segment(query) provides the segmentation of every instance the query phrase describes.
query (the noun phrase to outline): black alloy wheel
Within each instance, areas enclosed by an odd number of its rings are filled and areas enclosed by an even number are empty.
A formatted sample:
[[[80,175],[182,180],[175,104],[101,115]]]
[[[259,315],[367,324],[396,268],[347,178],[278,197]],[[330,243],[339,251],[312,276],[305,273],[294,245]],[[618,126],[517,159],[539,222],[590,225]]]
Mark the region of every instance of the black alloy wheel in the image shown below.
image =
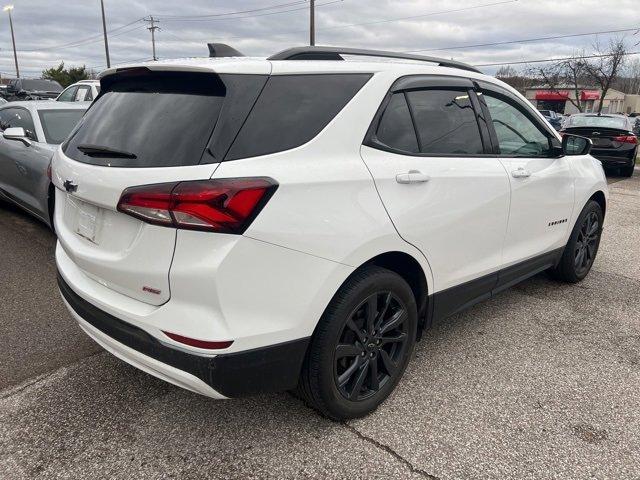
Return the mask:
[[[391,379],[398,374],[400,362],[404,355],[409,337],[407,329],[407,309],[399,298],[389,291],[381,291],[371,295],[360,304],[349,316],[340,335],[339,342],[335,348],[334,363],[334,379],[339,392],[347,399],[353,401],[361,401],[374,395]]]
[[[310,406],[331,419],[343,420],[361,417],[373,411],[390,395],[403,375],[414,348],[418,324],[418,314],[414,293],[405,279],[393,271],[374,265],[365,265],[352,274],[339,289],[329,303],[316,327],[305,357],[296,394]]]
[[[581,276],[586,275],[594,262],[600,235],[600,224],[598,216],[593,210],[586,215],[578,232],[574,250],[574,264],[577,276]]]
[[[589,272],[595,260],[599,246],[604,218],[601,206],[595,200],[590,200],[583,209],[577,219],[558,265],[549,271],[556,279],[571,283],[576,283],[584,279]]]

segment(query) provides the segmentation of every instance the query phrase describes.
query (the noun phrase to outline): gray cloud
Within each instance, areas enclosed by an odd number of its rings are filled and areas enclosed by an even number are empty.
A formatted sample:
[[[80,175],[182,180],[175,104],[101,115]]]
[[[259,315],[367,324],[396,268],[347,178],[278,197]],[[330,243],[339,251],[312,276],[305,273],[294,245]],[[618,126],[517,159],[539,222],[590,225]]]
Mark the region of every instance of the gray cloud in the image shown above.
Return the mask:
[[[460,0],[455,2],[436,0],[317,0],[317,44],[388,49],[406,51],[522,39],[554,35],[640,27],[640,11],[637,0],[521,0],[489,6],[481,6],[501,0]],[[207,55],[206,41],[228,42],[248,55],[266,55],[290,46],[305,44],[308,40],[308,13],[306,4],[294,4],[297,0],[250,0],[228,1],[192,0],[185,2],[174,0],[105,0],[110,41],[111,59],[114,64],[151,58],[150,33],[140,18],[152,14],[160,18],[160,30],[157,34],[157,51],[160,58]],[[20,66],[23,76],[37,76],[44,69],[63,61],[68,65],[83,65],[99,70],[105,67],[99,0],[14,0],[13,18]],[[432,52],[436,54],[476,64],[565,56],[582,49],[591,51],[595,37],[589,36],[510,45]],[[0,71],[4,77],[13,75],[14,69],[7,13],[0,12]],[[278,10],[296,10],[272,15],[273,9],[237,15],[233,18],[218,17],[201,19],[175,17],[219,14],[233,11],[258,9],[284,3],[292,4]],[[640,41],[640,34],[627,36],[629,48]],[[600,35],[599,40],[606,43],[610,35]],[[393,21],[388,20],[411,16],[416,18]],[[63,46],[84,41],[80,46]]]

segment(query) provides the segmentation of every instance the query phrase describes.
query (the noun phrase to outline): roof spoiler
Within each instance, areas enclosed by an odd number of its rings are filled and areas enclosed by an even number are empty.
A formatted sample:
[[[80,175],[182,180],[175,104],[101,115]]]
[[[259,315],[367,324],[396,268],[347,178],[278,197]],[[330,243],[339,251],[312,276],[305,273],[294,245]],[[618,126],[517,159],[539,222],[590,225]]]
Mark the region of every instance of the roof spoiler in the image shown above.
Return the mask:
[[[240,52],[232,47],[226,44],[220,43],[208,43],[209,57],[213,57],[217,58],[222,57],[241,57],[246,56]]]

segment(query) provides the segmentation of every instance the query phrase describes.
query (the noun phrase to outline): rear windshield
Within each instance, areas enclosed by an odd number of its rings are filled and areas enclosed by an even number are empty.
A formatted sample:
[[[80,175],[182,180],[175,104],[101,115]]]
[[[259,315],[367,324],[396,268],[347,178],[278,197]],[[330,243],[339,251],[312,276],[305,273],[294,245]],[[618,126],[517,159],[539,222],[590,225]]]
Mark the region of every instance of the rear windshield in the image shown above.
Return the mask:
[[[63,148],[66,155],[78,161],[96,165],[120,167],[165,167],[194,165],[200,162],[222,107],[226,92],[226,87],[217,75],[205,73],[164,72],[151,74],[126,73],[115,77],[105,84],[103,80],[104,92],[97,98]]]
[[[602,116],[590,115],[576,115],[569,117],[568,127],[599,127],[604,128],[627,129],[627,119],[623,117]]]
[[[59,144],[64,141],[82,117],[85,111],[84,109],[62,109],[60,110],[42,110],[38,111],[47,144]]]
[[[56,82],[51,80],[37,79],[23,79],[22,82],[22,89],[26,90],[35,91],[43,91],[60,92],[63,90],[61,85]]]

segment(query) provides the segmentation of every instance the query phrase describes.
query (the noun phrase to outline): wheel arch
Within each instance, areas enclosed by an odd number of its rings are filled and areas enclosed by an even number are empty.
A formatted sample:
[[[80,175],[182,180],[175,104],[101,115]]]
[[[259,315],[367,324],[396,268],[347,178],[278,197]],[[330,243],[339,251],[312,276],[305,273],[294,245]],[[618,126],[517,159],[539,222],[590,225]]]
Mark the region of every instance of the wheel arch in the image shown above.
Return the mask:
[[[374,265],[390,270],[402,277],[410,286],[415,297],[418,311],[419,327],[418,338],[427,325],[429,297],[429,290],[426,273],[418,261],[408,253],[399,251],[390,251],[378,255],[372,258],[359,267],[356,271],[365,266]]]
[[[593,200],[594,201],[599,204],[602,210],[603,215],[603,219],[606,215],[606,198],[605,193],[599,190],[594,193],[591,196],[588,200],[589,201]]]
[[[55,198],[55,188],[53,183],[49,183],[47,194],[47,209],[48,217],[50,224],[50,228],[55,231],[54,228],[54,220]]]

